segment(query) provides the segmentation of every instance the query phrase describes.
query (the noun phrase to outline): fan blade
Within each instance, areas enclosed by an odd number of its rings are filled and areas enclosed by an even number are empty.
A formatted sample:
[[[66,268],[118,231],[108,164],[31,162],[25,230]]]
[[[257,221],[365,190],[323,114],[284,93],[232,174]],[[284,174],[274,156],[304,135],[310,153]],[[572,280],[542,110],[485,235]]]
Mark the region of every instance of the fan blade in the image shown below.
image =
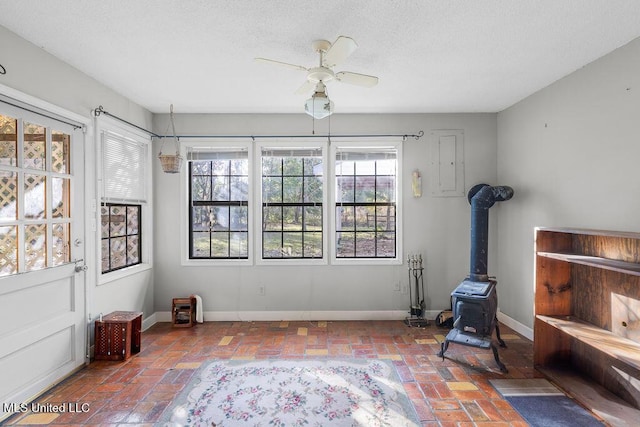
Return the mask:
[[[307,71],[309,70],[305,67],[298,65],[283,62],[264,58],[255,58],[253,59],[257,62],[261,62],[265,63],[278,65],[283,66],[294,69],[303,71]]]
[[[295,94],[305,94],[309,92],[314,89],[316,85],[314,82],[308,81],[295,91]]]
[[[340,36],[323,56],[323,66],[331,68],[340,64],[356,50],[358,46],[354,40],[348,37]]]
[[[349,72],[339,72],[335,74],[336,81],[337,80],[344,83],[346,83],[366,87],[372,87],[378,84],[378,77],[367,75]]]

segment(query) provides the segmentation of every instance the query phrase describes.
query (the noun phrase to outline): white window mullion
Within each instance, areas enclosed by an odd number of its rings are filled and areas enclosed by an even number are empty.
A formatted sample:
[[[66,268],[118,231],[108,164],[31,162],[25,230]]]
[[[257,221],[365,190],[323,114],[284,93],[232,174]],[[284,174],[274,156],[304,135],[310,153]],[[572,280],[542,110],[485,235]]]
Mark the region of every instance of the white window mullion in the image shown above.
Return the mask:
[[[26,252],[25,247],[25,228],[24,224],[25,218],[25,194],[24,187],[25,183],[24,178],[23,160],[24,142],[24,131],[23,126],[24,122],[22,118],[18,118],[16,124],[17,144],[16,151],[17,182],[17,198],[16,202],[17,208],[17,228],[16,232],[17,256],[17,273],[25,272],[26,267],[25,256]]]
[[[53,181],[51,172],[52,170],[52,131],[51,127],[45,127],[45,134],[46,139],[45,144],[45,170],[44,174],[45,178],[45,216],[44,220],[46,225],[46,256],[45,267],[49,267],[53,265],[53,226],[52,222],[53,216]]]

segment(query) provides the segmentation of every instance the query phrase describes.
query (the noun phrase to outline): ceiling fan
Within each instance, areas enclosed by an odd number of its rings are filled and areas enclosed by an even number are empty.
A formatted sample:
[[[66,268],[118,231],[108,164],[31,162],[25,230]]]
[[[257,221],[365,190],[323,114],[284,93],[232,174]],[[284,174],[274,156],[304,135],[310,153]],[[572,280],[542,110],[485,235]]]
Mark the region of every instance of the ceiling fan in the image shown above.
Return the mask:
[[[315,67],[307,67],[264,58],[254,58],[259,62],[269,63],[307,72],[307,81],[294,93],[301,94],[314,90],[313,96],[305,104],[307,112],[315,118],[323,118],[333,113],[333,104],[328,98],[325,85],[334,80],[341,82],[364,87],[374,87],[378,82],[378,77],[346,71],[334,72],[333,68],[339,65],[345,60],[357,49],[358,45],[351,37],[339,36],[333,44],[326,40],[317,40],[312,43],[313,50],[319,54],[319,65]],[[316,106],[321,107],[316,114]]]

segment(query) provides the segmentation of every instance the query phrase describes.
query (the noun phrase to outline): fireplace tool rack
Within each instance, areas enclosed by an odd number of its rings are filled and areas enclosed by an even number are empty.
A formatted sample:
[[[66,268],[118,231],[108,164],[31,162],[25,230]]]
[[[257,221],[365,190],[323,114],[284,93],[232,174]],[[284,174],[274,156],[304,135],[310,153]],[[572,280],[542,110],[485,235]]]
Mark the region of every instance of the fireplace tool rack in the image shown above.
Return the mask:
[[[426,306],[426,297],[424,285],[424,278],[423,273],[424,271],[422,255],[418,254],[416,255],[409,255],[407,259],[409,280],[410,316],[405,318],[405,323],[411,327],[425,327],[429,325],[429,321],[425,318]]]

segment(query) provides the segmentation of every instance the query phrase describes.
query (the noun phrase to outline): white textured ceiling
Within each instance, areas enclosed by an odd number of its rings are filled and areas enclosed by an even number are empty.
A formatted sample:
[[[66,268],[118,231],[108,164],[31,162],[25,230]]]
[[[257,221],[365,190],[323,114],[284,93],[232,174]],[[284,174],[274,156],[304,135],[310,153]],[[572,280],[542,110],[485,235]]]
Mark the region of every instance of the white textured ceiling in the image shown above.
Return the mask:
[[[0,0],[0,24],[153,112],[166,113],[172,103],[177,113],[279,113],[302,112],[306,96],[293,94],[305,80],[305,72],[254,62],[256,56],[312,67],[319,61],[310,45],[315,38],[333,41],[340,35],[351,36],[360,46],[337,70],[377,75],[380,84],[370,89],[333,82],[327,87],[337,113],[494,112],[505,108],[596,59],[640,36],[640,0],[327,0],[319,1],[285,0],[259,1],[237,0]]]

